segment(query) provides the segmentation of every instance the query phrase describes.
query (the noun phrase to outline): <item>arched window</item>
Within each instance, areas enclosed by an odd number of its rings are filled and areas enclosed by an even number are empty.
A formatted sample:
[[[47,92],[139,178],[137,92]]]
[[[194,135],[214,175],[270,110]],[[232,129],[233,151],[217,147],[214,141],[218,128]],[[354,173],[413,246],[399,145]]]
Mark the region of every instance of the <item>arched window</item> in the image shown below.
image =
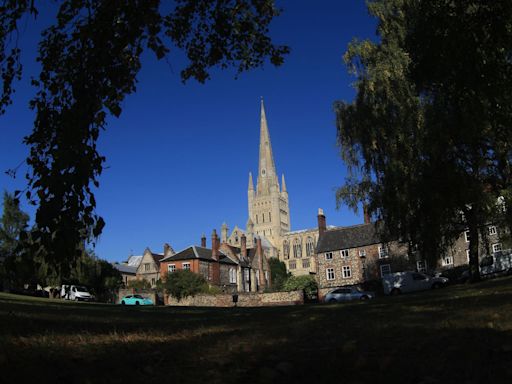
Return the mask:
[[[268,213],[269,217],[269,222],[271,222],[271,212]]]
[[[262,221],[264,224],[265,220],[265,217],[263,212],[262,217]]]
[[[297,258],[301,258],[302,256],[301,240],[298,238],[294,239],[293,248],[294,257]]]
[[[310,236],[308,236],[306,242],[306,255],[308,256],[312,256],[314,253],[314,247],[315,249],[314,243],[314,239]]]
[[[283,254],[285,259],[289,259],[289,254],[290,250],[288,241],[284,240],[283,243]]]

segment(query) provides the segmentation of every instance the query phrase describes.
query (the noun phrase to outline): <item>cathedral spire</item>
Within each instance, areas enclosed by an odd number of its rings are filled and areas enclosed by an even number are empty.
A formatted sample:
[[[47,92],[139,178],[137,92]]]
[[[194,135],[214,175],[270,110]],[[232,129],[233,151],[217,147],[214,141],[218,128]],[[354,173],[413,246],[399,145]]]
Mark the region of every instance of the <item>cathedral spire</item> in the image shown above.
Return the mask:
[[[281,181],[282,192],[287,192],[287,190],[285,180],[284,174],[282,174],[282,183]]]
[[[264,105],[263,98],[261,98],[261,108],[260,131],[259,161],[259,165],[257,181],[257,193],[261,193],[268,192],[271,186],[278,186],[277,176],[272,151]]]

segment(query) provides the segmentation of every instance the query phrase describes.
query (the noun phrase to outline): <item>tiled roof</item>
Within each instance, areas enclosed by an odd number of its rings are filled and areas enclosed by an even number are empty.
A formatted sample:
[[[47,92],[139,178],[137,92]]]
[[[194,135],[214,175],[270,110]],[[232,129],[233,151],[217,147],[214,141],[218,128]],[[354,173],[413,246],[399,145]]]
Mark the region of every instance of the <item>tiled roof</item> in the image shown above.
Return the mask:
[[[141,255],[139,256],[130,256],[127,262],[128,265],[136,268],[140,265],[143,256]]]
[[[212,257],[212,249],[200,247],[196,246],[191,246],[171,256],[161,259],[160,262],[170,262],[174,261],[196,259],[210,261],[215,261]],[[234,260],[230,259],[226,254],[220,253],[219,262],[225,264],[237,264]]]
[[[320,237],[317,246],[317,253],[329,252],[329,251],[361,247],[382,242],[378,233],[375,223],[371,223],[369,224],[364,224],[347,227],[339,227],[335,229],[331,229],[324,232]]]
[[[123,273],[130,274],[134,274],[135,276],[137,269],[137,267],[132,266],[122,263],[124,264],[120,264],[114,263],[113,266],[116,269],[120,272]]]
[[[159,264],[162,259],[164,258],[164,254],[159,254],[151,253],[151,255],[156,264]]]

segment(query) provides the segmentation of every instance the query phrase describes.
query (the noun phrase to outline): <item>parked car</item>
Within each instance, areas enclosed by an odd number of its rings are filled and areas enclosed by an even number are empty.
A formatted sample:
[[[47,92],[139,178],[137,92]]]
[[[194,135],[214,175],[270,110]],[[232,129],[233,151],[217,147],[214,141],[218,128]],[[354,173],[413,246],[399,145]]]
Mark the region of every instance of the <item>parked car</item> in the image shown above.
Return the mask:
[[[508,275],[512,274],[512,250],[508,250],[495,252],[488,256],[483,257],[480,262],[479,267],[481,277],[485,278],[489,278],[507,274]],[[468,280],[470,276],[469,268],[461,275],[461,280],[464,282]]]
[[[86,287],[79,285],[62,285],[61,292],[61,298],[68,300],[79,301],[94,301],[94,296],[90,293]]]
[[[423,273],[410,271],[406,271],[402,272],[398,272],[389,274],[382,277],[383,288],[386,295],[397,295],[403,293],[440,288],[448,284],[449,280],[448,278],[440,276],[430,276]]]
[[[350,301],[357,300],[367,300],[375,298],[375,292],[364,291],[362,288],[355,286],[350,287],[344,287],[335,289],[327,293],[323,301],[329,303]]]
[[[136,294],[134,295],[128,295],[122,298],[121,303],[123,305],[154,305],[153,301],[140,295]]]

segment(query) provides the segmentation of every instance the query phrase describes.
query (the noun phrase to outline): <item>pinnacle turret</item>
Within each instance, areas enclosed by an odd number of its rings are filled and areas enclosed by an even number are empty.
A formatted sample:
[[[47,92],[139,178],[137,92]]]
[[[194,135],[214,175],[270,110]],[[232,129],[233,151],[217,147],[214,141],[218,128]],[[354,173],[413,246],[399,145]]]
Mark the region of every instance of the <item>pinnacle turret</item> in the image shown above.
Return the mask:
[[[254,190],[254,186],[253,181],[252,174],[253,173],[249,172],[249,180],[248,189],[249,191],[253,191]]]

